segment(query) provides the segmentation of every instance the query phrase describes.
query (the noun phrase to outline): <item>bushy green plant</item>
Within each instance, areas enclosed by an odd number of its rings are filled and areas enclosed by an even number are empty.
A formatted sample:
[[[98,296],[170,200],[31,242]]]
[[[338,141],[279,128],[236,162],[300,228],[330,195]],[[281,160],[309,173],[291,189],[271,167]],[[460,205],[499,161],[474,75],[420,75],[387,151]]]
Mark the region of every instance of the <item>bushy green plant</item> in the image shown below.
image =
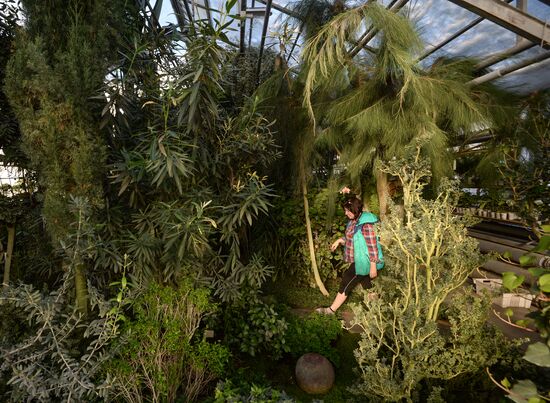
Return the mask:
[[[468,220],[452,214],[457,198],[455,189],[444,181],[435,200],[426,200],[421,195],[429,174],[428,162],[421,158],[417,148],[409,148],[408,160],[397,160],[383,168],[386,172],[399,178],[403,184],[405,220],[394,214],[387,219],[380,233],[385,247],[387,273],[374,285],[379,298],[371,301],[365,296],[363,303],[353,307],[355,318],[353,322],[361,327],[363,331],[356,356],[361,372],[360,380],[353,390],[358,394],[381,398],[388,401],[411,400],[421,381],[428,379],[451,379],[463,373],[476,372],[481,368],[494,364],[503,354],[503,338],[486,329],[489,302],[471,298],[466,294],[459,292],[469,274],[482,260],[475,241],[467,236],[466,227]],[[451,307],[445,312],[450,324],[449,335],[442,334],[437,325],[445,299],[452,297]]]
[[[295,402],[295,400],[289,397],[284,391],[280,391],[269,387],[264,387],[256,385],[242,385],[238,386],[233,384],[230,380],[227,380],[222,382],[220,381],[216,387],[213,403],[250,403],[254,402],[269,403],[288,403]]]
[[[111,398],[123,398],[127,401],[175,401],[180,393],[188,401],[193,401],[208,383],[223,373],[230,356],[229,351],[220,344],[206,342],[199,334],[201,320],[217,308],[209,299],[209,292],[205,289],[194,289],[190,282],[184,282],[177,288],[152,284],[148,288],[133,304],[133,319],[126,322],[116,359],[108,363],[106,370],[111,376],[112,383]]]
[[[541,368],[550,368],[550,268],[540,267],[542,260],[533,253],[543,253],[550,247],[550,225],[541,225],[541,235],[537,246],[528,253],[520,257],[520,263],[524,266],[530,267],[529,271],[535,280],[531,287],[531,292],[536,295],[534,304],[538,309],[528,313],[527,318],[522,320],[523,324],[518,321],[518,325],[526,325],[529,320],[534,319],[534,324],[543,340],[531,343],[527,347],[523,359]],[[498,385],[506,390],[510,399],[516,402],[528,401],[532,403],[541,403],[547,399],[548,393],[548,384],[543,386],[540,379],[522,379],[513,384],[505,377]],[[516,274],[512,272],[504,272],[503,277],[503,286],[512,292],[523,284],[526,276]],[[542,389],[547,389],[543,393]]]
[[[240,352],[246,353],[252,356],[258,356],[262,354],[269,354],[275,359],[280,358],[283,353],[288,351],[286,340],[286,332],[288,325],[287,321],[275,310],[274,306],[264,301],[254,292],[250,292],[238,303],[228,307],[224,315],[225,335],[227,342],[231,345],[237,346]]]
[[[270,274],[270,266],[258,263],[260,258],[249,248],[249,232],[260,216],[267,214],[274,196],[273,189],[262,172],[279,155],[273,139],[272,126],[257,110],[258,99],[252,100],[244,109],[223,103],[227,96],[222,92],[225,74],[231,54],[222,44],[227,41],[227,27],[231,18],[223,11],[212,25],[205,21],[197,20],[189,27],[183,57],[174,57],[172,53],[180,53],[179,42],[164,43],[165,49],[145,37],[133,45],[120,66],[122,79],[113,79],[106,88],[110,98],[119,99],[117,94],[123,91],[125,103],[104,110],[104,117],[112,126],[114,142],[111,152],[111,187],[110,199],[122,214],[111,207],[112,229],[104,238],[112,246],[113,254],[103,256],[104,265],[113,266],[113,257],[127,252],[135,263],[135,274],[143,281],[171,281],[190,276],[200,278],[212,288],[215,296],[225,302],[234,301],[250,280]],[[157,75],[157,67],[132,61],[141,59],[144,52],[156,53],[166,75],[164,85],[141,79],[141,74]],[[136,115],[132,123],[139,127],[128,129],[112,112],[122,106],[125,116]],[[153,38],[162,43],[163,34]]]
[[[482,157],[476,169],[484,185],[499,203],[505,202],[510,210],[517,212],[539,238],[542,232],[540,225],[550,221],[550,193],[547,186],[550,180],[550,115],[549,111],[550,91],[541,91],[522,100],[511,114],[512,121],[495,130],[494,138],[486,144]]]
[[[304,354],[312,352],[318,353],[326,357],[336,366],[340,366],[340,357],[338,351],[332,344],[342,333],[342,326],[340,321],[333,315],[322,315],[315,314],[302,318],[292,315],[287,317],[288,325],[285,336],[288,352],[292,357],[297,358]]]

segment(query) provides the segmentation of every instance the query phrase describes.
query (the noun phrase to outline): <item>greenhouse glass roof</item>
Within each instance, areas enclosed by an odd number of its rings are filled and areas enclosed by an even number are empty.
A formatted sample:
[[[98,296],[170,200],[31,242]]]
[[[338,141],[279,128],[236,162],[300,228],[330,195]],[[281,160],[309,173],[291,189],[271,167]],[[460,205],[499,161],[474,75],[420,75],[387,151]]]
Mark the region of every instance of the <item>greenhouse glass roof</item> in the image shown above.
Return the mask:
[[[550,0],[381,0],[381,4],[407,14],[417,28],[425,45],[425,53],[421,56],[425,65],[442,56],[455,57],[473,57],[483,62],[490,74],[483,79],[495,82],[518,93],[524,94],[539,90],[550,88]],[[282,31],[285,23],[289,23],[297,34],[300,30],[300,22],[296,19],[289,19],[296,2],[284,0],[238,0],[231,11],[235,14],[247,15],[242,36],[240,27],[236,21],[230,39],[244,50],[251,46],[260,47],[264,26],[267,19],[267,27],[264,48],[278,46],[277,33]],[[215,18],[217,12],[206,9],[219,10],[222,4],[222,0],[151,0],[148,6],[150,10],[161,9],[159,23],[163,26],[171,24],[178,25],[178,13],[180,23],[188,18],[200,19]],[[303,38],[299,37],[292,57],[298,56]],[[497,62],[489,56],[500,56]],[[269,7],[269,19],[264,15]],[[349,6],[353,6],[354,2],[345,2]]]

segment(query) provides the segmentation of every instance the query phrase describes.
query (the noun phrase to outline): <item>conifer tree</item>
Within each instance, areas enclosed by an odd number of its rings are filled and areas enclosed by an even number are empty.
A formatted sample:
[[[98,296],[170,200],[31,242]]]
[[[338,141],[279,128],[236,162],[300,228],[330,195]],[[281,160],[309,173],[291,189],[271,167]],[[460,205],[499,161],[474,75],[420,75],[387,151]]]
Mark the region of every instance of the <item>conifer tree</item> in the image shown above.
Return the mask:
[[[463,62],[436,63],[428,69],[420,68],[416,59],[421,43],[410,22],[404,17],[386,9],[374,1],[367,3],[340,14],[324,26],[305,46],[303,58],[308,69],[305,82],[304,103],[317,124],[324,128],[322,137],[338,151],[342,162],[347,168],[353,183],[358,183],[366,170],[372,169],[376,178],[381,216],[385,215],[387,198],[389,193],[387,175],[379,169],[381,163],[400,156],[404,147],[420,136],[430,138],[423,146],[423,153],[430,159],[435,178],[450,171],[449,144],[449,133],[463,130],[467,132],[476,126],[490,125],[482,103],[485,94],[464,85],[470,78]],[[357,50],[359,36],[366,26],[378,33],[377,48],[364,55]]]
[[[76,220],[68,207],[71,196],[86,198],[92,207],[100,208],[104,203],[103,184],[105,173],[105,136],[99,127],[100,105],[91,100],[103,83],[114,53],[113,48],[117,42],[114,34],[117,15],[122,22],[127,3],[120,1],[52,1],[26,0],[22,2],[26,25],[16,41],[16,49],[8,65],[6,83],[6,91],[18,119],[23,136],[24,149],[39,177],[39,187],[44,196],[43,216],[50,234],[54,242],[64,241],[71,231],[70,224]],[[82,314],[87,312],[87,289],[84,261],[74,262],[75,272],[76,303]]]

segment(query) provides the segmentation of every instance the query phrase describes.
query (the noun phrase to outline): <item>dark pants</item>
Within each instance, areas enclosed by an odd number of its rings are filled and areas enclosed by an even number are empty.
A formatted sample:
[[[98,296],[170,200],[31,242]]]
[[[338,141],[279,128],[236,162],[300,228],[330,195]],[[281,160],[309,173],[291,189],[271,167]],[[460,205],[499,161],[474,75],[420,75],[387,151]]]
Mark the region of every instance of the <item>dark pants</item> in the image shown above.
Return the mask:
[[[350,293],[360,282],[364,289],[372,288],[372,283],[369,275],[357,275],[355,272],[355,265],[353,262],[348,269],[343,273],[342,277],[342,281],[339,290],[339,292],[349,296]]]

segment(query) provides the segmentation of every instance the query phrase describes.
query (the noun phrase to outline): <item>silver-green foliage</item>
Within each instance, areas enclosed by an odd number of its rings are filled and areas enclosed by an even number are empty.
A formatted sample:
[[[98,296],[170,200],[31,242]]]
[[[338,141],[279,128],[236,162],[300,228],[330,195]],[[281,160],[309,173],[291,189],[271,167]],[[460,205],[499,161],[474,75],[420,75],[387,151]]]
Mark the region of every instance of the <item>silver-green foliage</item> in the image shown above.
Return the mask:
[[[42,293],[28,285],[5,289],[0,296],[0,307],[13,306],[23,314],[28,328],[27,333],[17,344],[0,345],[0,355],[2,359],[0,371],[9,377],[8,384],[12,387],[9,396],[10,401],[60,401],[73,402],[94,399],[104,396],[109,386],[109,380],[102,371],[102,366],[111,356],[110,345],[114,339],[118,337],[122,315],[121,309],[127,289],[125,278],[120,287],[119,297],[107,302],[94,288],[89,287],[90,307],[99,314],[93,320],[88,320],[70,306],[72,278],[71,272],[67,272],[60,288],[48,294]]]
[[[467,236],[466,227],[469,221],[453,214],[453,209],[456,203],[456,190],[448,183],[443,183],[435,200],[427,200],[422,197],[422,190],[429,175],[428,163],[420,157],[418,147],[406,161],[393,161],[383,168],[386,172],[399,178],[403,184],[405,215],[403,220],[397,213],[389,216],[380,231],[386,259],[386,270],[377,282],[376,289],[380,298],[374,300],[364,299],[363,303],[353,307],[356,322],[363,330],[361,342],[355,353],[361,372],[358,384],[354,389],[356,393],[391,401],[406,400],[411,401],[413,392],[419,388],[421,382],[428,379],[447,380],[462,374],[474,372],[497,361],[499,357],[499,344],[503,340],[485,329],[489,302],[470,297],[467,291],[461,290],[469,274],[482,260],[475,241]],[[443,334],[437,325],[446,304],[450,305],[445,312],[450,325],[449,334]]]

